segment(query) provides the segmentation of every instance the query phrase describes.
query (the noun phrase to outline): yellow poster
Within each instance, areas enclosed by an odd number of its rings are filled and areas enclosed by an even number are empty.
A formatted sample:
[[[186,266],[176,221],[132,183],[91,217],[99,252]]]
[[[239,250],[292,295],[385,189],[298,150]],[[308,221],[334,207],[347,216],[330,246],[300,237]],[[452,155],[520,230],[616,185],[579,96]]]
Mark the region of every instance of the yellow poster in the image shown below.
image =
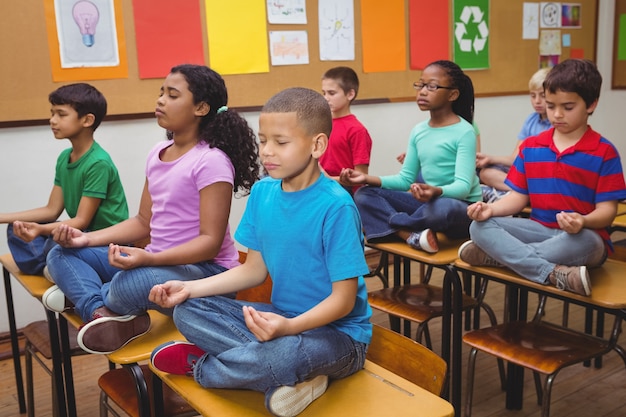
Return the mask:
[[[268,38],[266,25],[265,2],[256,0],[205,0],[206,20],[208,41],[209,65],[212,69],[223,75],[230,74],[243,74],[269,72]]]

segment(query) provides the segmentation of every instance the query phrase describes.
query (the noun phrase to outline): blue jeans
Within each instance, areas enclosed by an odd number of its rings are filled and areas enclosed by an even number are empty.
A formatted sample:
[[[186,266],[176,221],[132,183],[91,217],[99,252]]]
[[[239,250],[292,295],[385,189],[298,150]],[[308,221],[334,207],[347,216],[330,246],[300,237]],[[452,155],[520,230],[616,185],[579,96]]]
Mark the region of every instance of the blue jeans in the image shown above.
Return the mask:
[[[356,372],[362,368],[365,360],[367,345],[355,341],[346,334],[328,326],[319,327],[297,335],[280,337],[266,342],[259,342],[246,326],[243,316],[242,307],[246,305],[252,306],[259,311],[272,312],[286,317],[290,316],[265,303],[254,303],[215,296],[187,300],[174,308],[174,320],[177,327],[186,338],[206,352],[197,362],[194,368],[194,378],[203,387],[246,389],[264,392],[273,387],[295,384],[320,375],[327,375],[333,379],[343,378]]]
[[[595,232],[589,229],[582,229],[578,234],[571,234],[559,229],[549,228],[533,220],[513,217],[494,217],[482,222],[473,221],[470,227],[470,234],[473,242],[500,263],[505,265],[526,279],[542,284],[548,284],[548,277],[556,265],[581,266],[593,267],[601,265],[607,257],[607,251],[602,238]]]
[[[7,224],[7,242],[13,258],[22,273],[33,275],[41,275],[46,264],[46,257],[48,253],[56,244],[50,236],[39,236],[30,242],[26,242],[14,234],[12,224]]]
[[[171,309],[164,309],[148,300],[148,294],[153,286],[171,280],[193,280],[217,274],[227,269],[211,262],[171,266],[141,267],[128,270],[124,270],[111,266],[108,261],[108,246],[72,249],[56,245],[49,253],[47,260],[49,270],[56,283],[66,296],[75,306],[76,311],[85,322],[91,320],[93,312],[98,308],[104,306],[119,314],[140,314],[149,309],[155,309],[167,314],[171,314]]]
[[[401,230],[406,230],[416,232],[430,228],[435,232],[441,232],[451,238],[463,238],[469,236],[469,225],[471,221],[467,215],[467,202],[452,198],[440,197],[426,203],[421,202],[415,199],[410,192],[384,189],[377,187],[361,187],[355,194],[354,198],[362,219],[363,226],[367,240],[373,240],[390,236]]]

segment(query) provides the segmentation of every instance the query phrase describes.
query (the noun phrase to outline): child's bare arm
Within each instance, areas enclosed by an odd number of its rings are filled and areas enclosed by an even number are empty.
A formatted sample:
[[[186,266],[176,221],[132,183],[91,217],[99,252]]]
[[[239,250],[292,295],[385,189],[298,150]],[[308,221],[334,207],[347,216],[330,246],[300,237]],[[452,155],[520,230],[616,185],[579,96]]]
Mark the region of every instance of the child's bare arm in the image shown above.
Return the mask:
[[[49,198],[48,203],[42,207],[11,213],[0,213],[0,223],[12,223],[16,221],[35,222],[40,223],[56,221],[63,211],[64,209],[64,201],[61,187],[57,186],[53,186]]]

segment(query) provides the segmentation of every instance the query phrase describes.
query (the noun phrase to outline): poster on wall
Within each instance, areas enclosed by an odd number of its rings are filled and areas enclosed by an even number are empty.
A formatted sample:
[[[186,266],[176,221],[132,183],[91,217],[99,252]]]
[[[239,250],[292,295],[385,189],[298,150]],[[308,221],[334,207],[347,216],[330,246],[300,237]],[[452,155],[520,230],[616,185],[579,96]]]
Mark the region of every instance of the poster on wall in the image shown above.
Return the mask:
[[[354,10],[353,0],[319,0],[318,8],[319,26],[320,59],[323,61],[331,60],[338,61],[355,59],[355,53]]]
[[[52,72],[54,81],[94,80],[101,79],[126,78],[128,74],[126,62],[126,53],[121,10],[121,0],[56,0],[44,2],[44,6]]]
[[[454,0],[454,25],[453,29],[454,33],[454,60],[463,70],[489,69],[489,0]]]

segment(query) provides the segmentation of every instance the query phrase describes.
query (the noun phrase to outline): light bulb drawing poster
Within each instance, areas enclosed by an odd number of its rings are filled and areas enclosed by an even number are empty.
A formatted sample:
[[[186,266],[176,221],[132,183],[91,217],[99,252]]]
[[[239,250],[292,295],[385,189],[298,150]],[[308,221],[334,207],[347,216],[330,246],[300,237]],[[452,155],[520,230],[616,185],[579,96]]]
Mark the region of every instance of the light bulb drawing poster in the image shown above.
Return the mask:
[[[323,61],[331,61],[354,60],[355,56],[354,21],[354,9],[353,0],[319,0],[318,6],[319,24],[320,59]]]
[[[121,13],[121,0],[48,0],[44,1],[52,71],[54,81],[94,80],[99,79],[126,78],[128,74],[123,24]]]

